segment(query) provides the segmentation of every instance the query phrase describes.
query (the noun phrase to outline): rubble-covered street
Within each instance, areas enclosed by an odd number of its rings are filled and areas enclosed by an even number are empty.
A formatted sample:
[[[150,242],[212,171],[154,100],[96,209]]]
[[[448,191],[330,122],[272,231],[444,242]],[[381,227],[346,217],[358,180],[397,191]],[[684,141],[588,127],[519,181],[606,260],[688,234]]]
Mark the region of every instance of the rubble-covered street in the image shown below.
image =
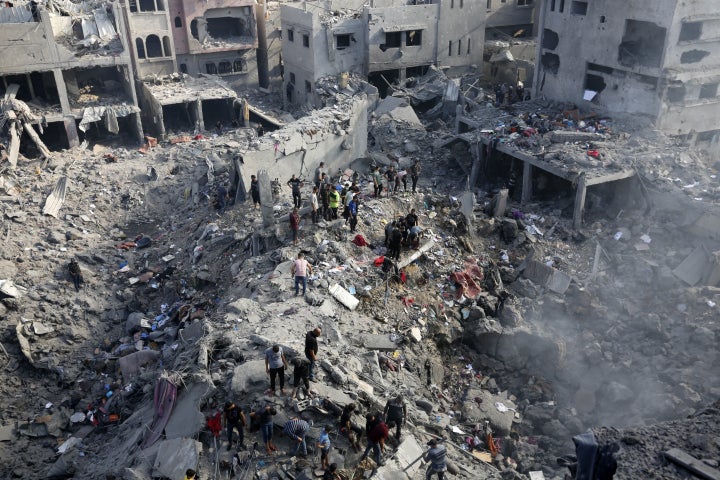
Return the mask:
[[[466,93],[474,72],[457,84],[469,102],[448,95],[448,80],[431,69],[428,76],[380,101],[369,86],[352,78],[347,88],[321,81],[327,106],[258,138],[256,128],[234,128],[142,146],[110,140],[44,155],[27,145],[14,168],[0,163],[3,249],[0,270],[1,365],[0,468],[5,478],[182,478],[189,467],[205,478],[313,478],[321,463],[315,440],[329,426],[332,446],[330,462],[339,464],[342,478],[424,478],[426,461],[418,460],[432,438],[448,447],[449,476],[473,479],[563,479],[568,470],[556,458],[574,452],[573,437],[592,428],[601,445],[618,445],[618,478],[687,478],[687,473],[660,455],[675,447],[717,469],[720,431],[716,401],[720,390],[717,311],[720,297],[715,229],[716,166],[701,152],[690,153],[643,125],[630,126],[619,118],[596,118],[603,132],[591,131],[570,107],[540,100],[496,108],[489,96]],[[354,233],[342,218],[312,222],[308,200],[318,160],[354,150],[366,140],[368,153],[327,170],[336,185],[357,181],[359,223]],[[398,395],[404,396],[408,418],[399,442],[391,431],[380,467],[354,450],[338,424],[343,407],[358,405],[352,421],[362,427],[365,414],[379,412]],[[293,367],[285,371],[285,392],[270,393],[264,351],[278,344],[289,361],[304,357],[306,334],[320,327],[316,380],[292,399]],[[276,451],[267,454],[258,431],[245,430],[245,449],[228,444],[224,429],[214,436],[208,423],[231,400],[246,413],[272,405]],[[395,269],[383,272],[386,225],[415,209],[422,233],[415,248],[404,245]],[[395,194],[373,197],[372,165],[409,170],[416,159],[422,166],[416,194],[401,185]],[[523,199],[516,183],[520,169],[508,157],[515,149],[552,169],[555,162],[569,167],[555,175],[532,176],[533,196]],[[633,174],[589,189],[579,229],[572,180],[628,170]],[[289,223],[293,197],[287,182],[294,173],[304,180],[298,245],[293,245]],[[295,441],[281,430],[295,415],[309,421],[308,456],[292,455]],[[307,295],[294,295],[291,263],[302,251],[312,266]],[[243,199],[249,174],[260,176],[262,209]],[[78,260],[84,282],[76,292],[66,267],[72,257]],[[220,210],[213,203],[221,184],[236,202]],[[499,153],[486,155],[484,168],[473,154],[492,142]],[[454,131],[460,116],[471,131]],[[467,189],[474,169],[479,183]]]

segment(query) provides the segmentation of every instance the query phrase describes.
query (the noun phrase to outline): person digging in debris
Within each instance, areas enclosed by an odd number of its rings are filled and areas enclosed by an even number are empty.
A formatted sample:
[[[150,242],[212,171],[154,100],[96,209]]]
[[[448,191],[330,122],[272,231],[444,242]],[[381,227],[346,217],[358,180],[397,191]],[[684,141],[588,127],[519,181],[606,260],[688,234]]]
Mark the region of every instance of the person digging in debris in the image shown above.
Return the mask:
[[[291,362],[293,366],[293,388],[291,396],[293,399],[296,398],[298,392],[301,387],[301,382],[304,386],[305,392],[307,396],[312,396],[310,392],[309,377],[310,360],[298,356],[292,359]]]
[[[310,428],[310,426],[308,422],[297,417],[294,417],[284,424],[284,433],[297,442],[297,444],[292,454],[293,456],[298,454],[298,453],[302,448],[302,456],[307,456],[307,452],[306,435]]]
[[[287,183],[287,185],[291,186],[292,191],[293,205],[296,209],[300,208],[301,204],[301,188],[303,185],[302,181],[293,174],[291,179]]]
[[[260,197],[259,182],[255,175],[251,175],[251,179],[250,190],[251,196],[253,203],[255,209],[259,208],[260,204]]]
[[[438,480],[444,480],[444,473],[447,469],[446,454],[447,451],[445,446],[439,443],[436,439],[433,439],[428,442],[430,449],[422,456],[425,461],[430,461],[430,464],[426,472],[426,480],[430,480],[433,474],[437,474]]]
[[[309,370],[309,381],[315,381],[315,367],[318,350],[318,344],[317,339],[321,334],[321,327],[317,327],[311,331],[307,332],[305,339],[305,356],[310,361]]]
[[[358,425],[352,422],[352,415],[356,409],[356,403],[351,403],[343,408],[340,419],[340,432],[347,434],[348,440],[356,453],[360,451],[360,439],[363,429]]]
[[[238,443],[240,449],[244,449],[244,429],[246,425],[246,419],[242,409],[233,402],[226,402],[224,408],[224,418],[227,430],[228,445],[227,448],[228,452],[232,448],[233,430],[237,428],[238,434]]]
[[[367,445],[365,450],[359,461],[362,462],[368,455],[371,450],[373,451],[375,463],[379,466],[385,465],[381,460],[381,455],[385,450],[385,441],[388,437],[389,433],[388,425],[374,414],[369,414],[366,416],[367,420],[366,430],[367,432]]]
[[[299,287],[302,283],[303,290],[302,291],[303,297],[306,293],[307,285],[307,275],[312,273],[312,267],[304,257],[304,252],[299,252],[297,258],[293,263],[291,267],[291,274],[294,279],[295,296],[299,295]]]
[[[270,454],[278,449],[272,442],[274,424],[273,422],[273,418],[277,413],[276,409],[270,405],[266,405],[265,407],[249,414],[251,419],[251,425],[257,422],[261,431],[263,442],[264,442],[267,454]]]
[[[405,425],[407,416],[407,410],[405,402],[402,395],[398,395],[397,397],[388,401],[385,406],[383,413],[388,424],[394,423],[396,427],[395,438],[400,441],[402,425],[403,427]]]
[[[320,451],[321,455],[321,468],[326,470],[329,466],[329,455],[331,448],[331,443],[329,434],[332,430],[330,426],[325,426],[322,430],[318,439],[316,446]]]
[[[299,232],[300,224],[300,217],[297,208],[294,208],[290,214],[289,219],[290,228],[292,233],[292,237],[293,245],[297,245],[298,241]]]
[[[75,258],[72,258],[68,266],[69,273],[75,287],[76,291],[79,291],[81,282],[82,283],[84,282],[80,266]]]
[[[265,362],[266,372],[270,377],[270,389],[273,396],[275,395],[276,377],[279,376],[279,382],[281,395],[285,394],[284,390],[285,374],[285,368],[287,368],[288,364],[281,347],[278,345],[273,345],[273,346],[265,350]]]

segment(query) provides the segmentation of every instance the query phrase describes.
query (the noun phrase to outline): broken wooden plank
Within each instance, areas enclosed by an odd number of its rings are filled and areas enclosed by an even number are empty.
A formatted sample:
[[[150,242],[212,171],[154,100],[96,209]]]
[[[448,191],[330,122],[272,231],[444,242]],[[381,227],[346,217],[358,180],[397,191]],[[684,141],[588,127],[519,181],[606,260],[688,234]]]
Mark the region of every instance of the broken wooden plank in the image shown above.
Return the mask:
[[[19,153],[20,139],[17,130],[15,121],[17,118],[13,110],[5,112],[7,120],[9,121],[9,126],[10,142],[8,154],[8,160],[12,168],[16,168]]]
[[[65,198],[66,190],[67,177],[64,176],[59,179],[50,195],[47,198],[42,213],[45,215],[49,215],[57,218],[58,213],[60,208],[64,202]]]
[[[338,284],[337,283],[330,286],[329,289],[330,294],[338,301],[346,307],[351,310],[355,310],[359,304],[359,300]]]
[[[32,125],[27,122],[23,122],[24,130],[33,141],[37,147],[40,151],[44,158],[48,159],[51,158],[51,154],[49,150],[46,146],[42,141],[37,133],[32,126]]]
[[[670,461],[679,465],[685,468],[696,475],[707,480],[720,480],[720,471],[707,465],[701,461],[679,449],[673,448],[663,453]]]

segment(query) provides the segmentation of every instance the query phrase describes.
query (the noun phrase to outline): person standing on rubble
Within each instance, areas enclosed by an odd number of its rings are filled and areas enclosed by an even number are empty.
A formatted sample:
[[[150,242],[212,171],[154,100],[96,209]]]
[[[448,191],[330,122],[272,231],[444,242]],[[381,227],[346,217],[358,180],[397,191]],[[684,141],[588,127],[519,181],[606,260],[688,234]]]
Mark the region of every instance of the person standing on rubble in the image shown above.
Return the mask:
[[[348,209],[350,228],[351,233],[355,233],[355,231],[358,221],[357,214],[358,216],[358,204],[354,198],[348,205]]]
[[[397,397],[388,401],[384,408],[383,414],[388,424],[394,423],[396,427],[395,438],[400,441],[402,425],[403,427],[405,425],[407,416],[407,410],[403,395],[398,395]]]
[[[302,447],[302,456],[307,456],[306,435],[310,428],[310,426],[308,422],[297,417],[294,417],[284,424],[284,433],[297,442],[297,444],[292,454],[293,456],[298,454],[298,453]]]
[[[322,203],[322,216],[324,220],[329,221],[330,219],[329,194],[331,186],[328,184],[322,183],[320,191],[320,199]]]
[[[331,443],[329,435],[332,429],[330,426],[324,426],[317,441],[316,447],[320,450],[321,456],[321,468],[326,470],[329,466],[329,455],[331,448]]]
[[[302,181],[293,174],[291,179],[286,183],[292,188],[293,207],[297,209],[301,208],[301,188],[303,185]]]
[[[340,417],[340,433],[347,433],[348,439],[355,452],[360,452],[360,438],[362,435],[362,427],[353,422],[352,421],[352,416],[357,407],[355,403],[351,403],[344,407]]]
[[[394,166],[391,165],[385,174],[388,184],[387,188],[388,192],[387,196],[394,195],[396,187],[397,176],[397,172]]]
[[[416,193],[416,188],[419,177],[421,170],[421,166],[419,160],[416,158],[413,164],[410,169],[410,175],[412,183],[412,194]]]
[[[445,446],[439,443],[436,439],[433,439],[428,442],[430,449],[422,456],[425,461],[430,461],[430,464],[426,472],[426,480],[430,480],[433,474],[437,474],[438,480],[444,480],[444,473],[447,469],[447,465],[446,456],[447,450]]]
[[[311,397],[312,395],[310,391],[309,378],[309,369],[310,363],[309,359],[298,356],[292,359],[291,362],[293,366],[293,390],[291,395],[292,399],[296,398],[298,392],[301,387],[301,383],[304,386],[307,396]]]
[[[228,445],[227,448],[228,452],[232,448],[233,430],[237,428],[238,436],[239,449],[244,449],[244,429],[246,425],[246,419],[242,409],[233,402],[226,402],[224,408],[224,418],[227,430]]]
[[[72,258],[69,263],[68,268],[69,273],[74,285],[76,291],[80,291],[80,284],[83,283],[83,279],[81,269],[76,259]]]
[[[331,219],[336,220],[338,217],[338,209],[340,205],[341,198],[339,193],[336,188],[334,188],[330,184],[330,190],[328,194],[329,204],[331,215]]]
[[[319,222],[319,198],[318,200],[319,192],[319,187],[314,185],[311,195],[311,199],[310,197],[311,202],[312,214],[311,212],[312,222],[315,224]]]
[[[381,461],[381,453],[384,453],[385,449],[385,441],[388,437],[389,433],[389,429],[387,424],[375,415],[371,414],[367,415],[372,418],[368,420],[368,425],[366,426],[367,434],[367,445],[365,451],[359,461],[362,462],[368,455],[371,450],[373,451],[375,462],[377,466],[381,466],[385,464]]]
[[[376,165],[372,173],[372,177],[374,189],[374,197],[379,198],[383,189],[382,176],[380,172],[380,168]]]
[[[307,332],[305,339],[305,356],[310,361],[309,370],[309,381],[315,381],[315,371],[318,349],[318,343],[317,338],[321,336],[321,327],[317,327],[311,331]]]
[[[304,252],[299,252],[297,259],[293,263],[291,267],[291,274],[294,279],[295,296],[299,295],[299,287],[302,283],[303,291],[302,290],[303,297],[306,293],[307,285],[307,275],[312,273],[312,267],[304,257]]]
[[[319,166],[316,168],[314,178],[315,186],[319,189],[322,181],[322,177],[325,172],[325,164],[324,162],[320,162]]]
[[[389,241],[388,256],[396,261],[399,261],[400,254],[403,237],[403,231],[398,223],[392,231],[390,235]]]
[[[251,424],[257,421],[258,424],[261,431],[263,441],[265,445],[267,454],[272,454],[272,452],[277,450],[277,448],[272,442],[274,423],[273,418],[277,413],[276,409],[270,405],[266,405],[265,407],[254,412],[250,412]]]
[[[254,206],[256,209],[260,207],[260,195],[259,182],[255,175],[251,175],[251,179],[250,190],[251,196]]]
[[[300,226],[300,217],[297,208],[294,208],[290,214],[289,219],[289,223],[292,234],[293,245],[297,245],[298,241],[299,232]]]
[[[276,378],[278,375],[281,395],[284,395],[285,370],[288,366],[288,364],[281,347],[278,345],[273,345],[273,346],[265,350],[265,362],[266,372],[270,377],[270,389],[275,396]]]
[[[419,225],[419,218],[414,208],[412,208],[405,218],[405,223],[408,228],[411,228]]]

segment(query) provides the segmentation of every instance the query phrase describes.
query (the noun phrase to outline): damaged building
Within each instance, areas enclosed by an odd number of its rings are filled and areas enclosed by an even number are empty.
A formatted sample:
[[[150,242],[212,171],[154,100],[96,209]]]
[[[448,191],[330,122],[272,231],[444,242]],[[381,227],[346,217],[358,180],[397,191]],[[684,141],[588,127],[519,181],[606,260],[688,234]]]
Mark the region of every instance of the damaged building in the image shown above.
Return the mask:
[[[486,0],[486,29],[485,40],[500,40],[509,37],[530,37],[535,35],[534,28],[536,7],[540,2],[537,0]]]
[[[477,2],[458,0],[438,0],[425,2],[388,0],[369,2],[335,2],[328,6],[328,2],[304,2],[300,5],[288,4],[280,6],[283,35],[284,87],[285,100],[291,104],[317,103],[313,85],[319,78],[351,72],[367,76],[370,83],[377,87],[383,97],[389,85],[403,82],[409,77],[422,76],[432,64],[441,67],[454,67],[480,64],[482,60],[485,16],[484,6]]]
[[[647,2],[610,0],[592,1],[549,0],[545,2],[539,15],[539,41],[535,87],[536,95],[556,100],[572,102],[583,108],[644,115],[654,119],[657,126],[667,134],[679,137],[691,145],[717,148],[720,126],[719,92],[720,68],[715,60],[720,50],[720,13],[714,0],[697,0],[681,2],[666,0],[654,2],[651,8]]]
[[[114,3],[96,2],[75,3],[61,0],[47,6],[33,2],[7,2],[0,10],[0,59],[2,83],[0,87],[7,98],[26,103],[31,115],[26,115],[33,127],[51,150],[75,146],[87,138],[99,138],[120,133],[137,138],[142,137],[142,133],[130,55],[125,40],[125,27],[119,5]]]

